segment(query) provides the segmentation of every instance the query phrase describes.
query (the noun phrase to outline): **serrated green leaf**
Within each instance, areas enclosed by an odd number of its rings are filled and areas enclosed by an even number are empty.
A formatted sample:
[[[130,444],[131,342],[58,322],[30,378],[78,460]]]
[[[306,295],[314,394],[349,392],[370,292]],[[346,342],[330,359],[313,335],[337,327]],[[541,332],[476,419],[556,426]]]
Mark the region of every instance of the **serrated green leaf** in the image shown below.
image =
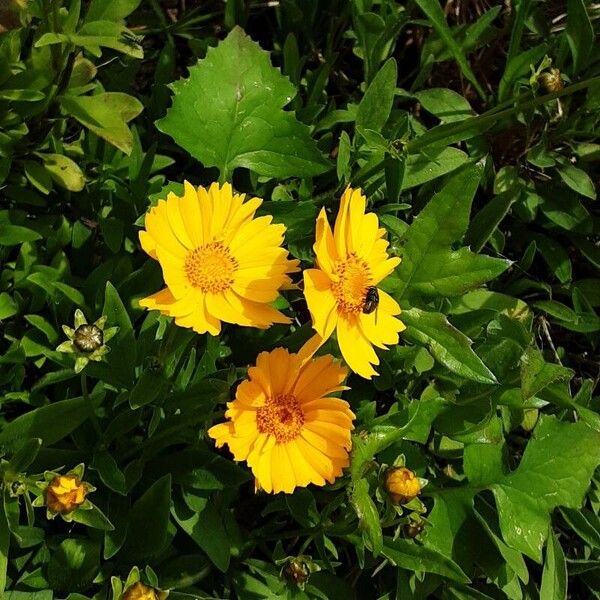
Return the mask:
[[[189,70],[189,78],[172,84],[173,104],[167,115],[156,123],[159,129],[169,135],[195,158],[208,167],[218,167],[224,180],[229,178],[236,167],[245,167],[261,175],[281,178],[294,176],[305,177],[316,175],[327,170],[329,164],[321,155],[310,137],[307,127],[296,120],[294,114],[281,110],[296,94],[295,87],[272,66],[268,55],[239,28],[235,27],[218,47],[209,49],[206,57]]]

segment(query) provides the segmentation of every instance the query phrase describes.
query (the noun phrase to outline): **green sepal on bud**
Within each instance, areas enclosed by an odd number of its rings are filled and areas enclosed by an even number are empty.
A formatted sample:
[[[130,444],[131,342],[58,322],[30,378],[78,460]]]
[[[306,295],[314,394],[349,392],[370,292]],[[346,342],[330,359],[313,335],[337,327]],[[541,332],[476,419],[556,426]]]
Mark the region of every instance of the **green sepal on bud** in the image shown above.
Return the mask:
[[[80,373],[90,361],[100,361],[111,350],[106,344],[118,331],[119,327],[112,327],[105,329],[107,317],[103,315],[92,324],[88,323],[85,316],[81,310],[77,309],[75,313],[73,328],[63,324],[62,328],[65,334],[69,339],[59,345],[56,349],[59,352],[76,354],[76,357],[74,369],[76,373]]]

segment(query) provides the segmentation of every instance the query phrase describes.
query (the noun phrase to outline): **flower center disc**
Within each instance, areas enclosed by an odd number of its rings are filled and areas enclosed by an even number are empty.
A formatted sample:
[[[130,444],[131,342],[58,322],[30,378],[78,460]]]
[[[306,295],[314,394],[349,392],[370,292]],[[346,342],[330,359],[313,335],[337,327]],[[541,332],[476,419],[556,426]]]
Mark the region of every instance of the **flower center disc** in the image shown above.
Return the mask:
[[[238,262],[231,254],[228,248],[220,241],[214,241],[199,247],[189,252],[185,260],[184,268],[187,278],[191,285],[205,292],[219,293],[228,289],[233,282],[233,275],[238,266]]]
[[[341,261],[336,265],[335,270],[339,280],[332,284],[332,290],[337,302],[338,308],[342,313],[349,314],[360,312],[364,305],[368,288],[371,282],[371,278],[369,270],[368,264],[352,253],[345,261]]]
[[[273,435],[278,443],[285,443],[290,441],[298,436],[304,423],[304,414],[298,401],[293,395],[285,394],[281,394],[268,399],[264,406],[260,407],[257,411],[257,427],[260,432]]]

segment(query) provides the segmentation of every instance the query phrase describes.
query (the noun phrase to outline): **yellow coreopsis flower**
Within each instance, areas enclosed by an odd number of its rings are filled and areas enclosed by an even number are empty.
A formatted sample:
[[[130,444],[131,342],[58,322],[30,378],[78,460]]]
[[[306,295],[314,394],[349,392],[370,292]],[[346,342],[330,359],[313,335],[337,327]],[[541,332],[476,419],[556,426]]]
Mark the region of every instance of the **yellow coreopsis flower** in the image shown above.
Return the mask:
[[[334,481],[348,465],[354,415],[345,401],[328,395],[346,388],[342,384],[348,371],[329,355],[311,359],[315,346],[308,344],[296,355],[283,348],[259,354],[255,366],[248,369],[248,378],[238,386],[235,400],[229,403],[226,415],[230,421],[216,425],[209,430],[209,436],[216,440],[217,448],[227,444],[236,461],[247,461],[256,479],[256,486],[268,492],[292,493],[296,487],[304,487],[312,483],[321,486]]]
[[[399,333],[406,328],[395,316],[401,312],[397,301],[376,286],[401,262],[399,257],[390,258],[387,252],[388,242],[384,239],[385,229],[379,227],[378,216],[373,213],[365,213],[366,200],[361,190],[348,187],[343,194],[333,233],[323,208],[319,214],[316,226],[316,240],[314,246],[317,268],[304,270],[304,292],[315,330],[326,341],[335,330],[342,356],[353,371],[365,378],[370,378],[378,373],[371,367],[380,363],[372,345],[384,349],[399,342]]]
[[[291,284],[288,274],[298,270],[298,261],[288,259],[288,251],[281,247],[285,230],[283,224],[272,224],[272,216],[255,217],[255,212],[263,201],[257,197],[245,201],[245,196],[233,193],[231,185],[227,183],[220,187],[214,182],[208,190],[201,186],[196,189],[188,182],[184,182],[185,188],[183,198],[170,193],[146,214],[145,228],[139,235],[143,249],[160,263],[167,287],[140,301],[140,305],[174,318],[177,325],[190,328],[199,333],[219,334],[222,321],[245,326],[266,328],[275,323],[289,323],[289,319],[269,304],[277,298],[280,289]]]

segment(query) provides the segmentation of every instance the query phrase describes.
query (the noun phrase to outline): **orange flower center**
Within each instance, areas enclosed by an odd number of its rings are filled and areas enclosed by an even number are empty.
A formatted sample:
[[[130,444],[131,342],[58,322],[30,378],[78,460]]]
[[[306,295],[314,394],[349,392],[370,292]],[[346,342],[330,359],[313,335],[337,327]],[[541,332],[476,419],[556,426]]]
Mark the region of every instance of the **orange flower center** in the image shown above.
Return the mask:
[[[233,282],[233,276],[238,266],[238,261],[232,256],[228,247],[224,245],[222,241],[213,241],[189,252],[185,260],[184,269],[187,278],[191,285],[205,292],[220,293],[228,289]]]
[[[260,407],[257,411],[257,428],[262,433],[273,435],[278,443],[285,443],[294,439],[299,435],[304,422],[304,414],[298,400],[292,394],[280,394],[267,400],[264,406]]]
[[[338,280],[332,284],[332,290],[337,302],[338,310],[345,314],[350,314],[362,311],[367,294],[367,290],[371,283],[371,277],[368,264],[353,253],[352,252],[348,258],[336,264],[335,270]]]

